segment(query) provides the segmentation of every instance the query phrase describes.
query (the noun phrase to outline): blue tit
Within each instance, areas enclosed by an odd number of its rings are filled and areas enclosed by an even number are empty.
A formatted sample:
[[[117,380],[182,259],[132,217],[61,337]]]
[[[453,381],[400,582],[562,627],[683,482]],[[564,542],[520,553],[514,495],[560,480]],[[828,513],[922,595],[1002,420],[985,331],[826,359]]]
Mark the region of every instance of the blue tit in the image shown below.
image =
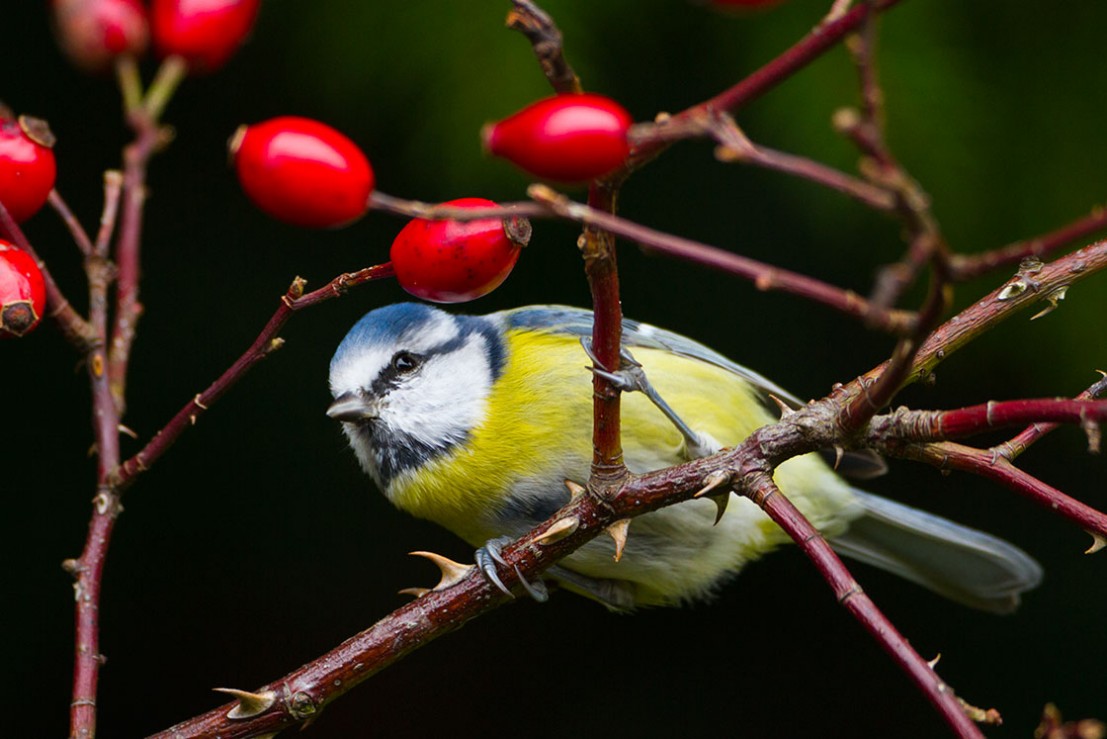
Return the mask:
[[[439,523],[476,547],[500,537],[518,537],[570,501],[565,480],[587,481],[592,457],[592,378],[583,365],[582,337],[591,337],[592,312],[562,306],[533,306],[479,316],[455,315],[425,305],[404,303],[369,311],[346,335],[330,363],[331,417],[338,419],[361,466],[392,503],[413,515]],[[1042,569],[1025,552],[996,537],[851,487],[816,453],[786,461],[774,473],[778,486],[840,553],[898,574],[957,601],[994,613],[1014,610],[1022,593],[1039,583]],[[716,523],[716,503],[705,499],[688,501],[634,518],[622,558],[616,562],[609,537],[594,538],[546,574],[566,588],[620,609],[687,602],[708,597],[745,565],[789,539],[753,502],[732,493],[726,514]],[[622,340],[670,410],[668,415],[641,393],[623,395],[622,436],[625,464],[639,474],[680,463],[717,448],[737,444],[756,429],[777,420],[769,395],[799,403],[774,383],[694,341],[663,329],[627,320]],[[670,417],[674,414],[693,430],[698,444],[689,443]]]

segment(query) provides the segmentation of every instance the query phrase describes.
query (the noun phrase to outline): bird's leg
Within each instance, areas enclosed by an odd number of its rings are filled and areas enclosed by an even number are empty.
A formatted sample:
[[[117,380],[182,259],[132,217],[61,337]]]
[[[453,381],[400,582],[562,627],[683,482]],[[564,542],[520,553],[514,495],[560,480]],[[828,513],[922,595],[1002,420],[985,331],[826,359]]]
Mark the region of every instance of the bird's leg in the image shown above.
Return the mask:
[[[507,566],[507,563],[500,552],[504,545],[513,541],[512,537],[505,536],[489,540],[484,546],[477,549],[474,554],[474,559],[477,566],[486,579],[504,593],[514,598],[514,596],[502,581],[497,572],[497,565]],[[538,580],[533,583],[524,578],[518,567],[514,566],[514,570],[520,584],[529,595],[536,601],[541,603],[547,601],[549,597],[545,584]]]
[[[593,373],[606,379],[623,392],[642,392],[666,417],[677,429],[683,438],[687,457],[693,459],[709,456],[719,451],[723,446],[707,433],[696,432],[684,422],[659,394],[649,381],[641,364],[637,362],[625,347],[620,348],[621,367],[617,372],[610,372],[597,359],[591,350],[590,344],[587,338],[581,337],[581,343],[584,350],[594,365],[589,368]]]

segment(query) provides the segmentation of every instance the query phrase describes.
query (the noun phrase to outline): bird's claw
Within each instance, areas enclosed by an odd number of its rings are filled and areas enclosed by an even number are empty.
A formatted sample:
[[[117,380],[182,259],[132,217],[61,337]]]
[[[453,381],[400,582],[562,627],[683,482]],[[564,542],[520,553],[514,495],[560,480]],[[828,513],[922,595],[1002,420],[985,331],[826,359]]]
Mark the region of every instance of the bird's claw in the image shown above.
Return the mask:
[[[664,414],[680,433],[684,440],[687,457],[693,459],[709,456],[719,451],[723,446],[708,434],[697,432],[687,425],[661,396],[649,381],[644,369],[625,346],[620,347],[620,369],[615,372],[608,371],[598,360],[592,351],[590,342],[587,337],[581,337],[581,346],[594,365],[589,368],[592,373],[605,379],[621,392],[641,392]]]
[[[514,539],[506,536],[490,540],[486,544],[475,551],[474,558],[476,565],[487,580],[502,592],[514,599],[514,595],[498,575],[498,565],[507,566],[508,564],[501,554],[502,547]],[[536,601],[541,603],[547,601],[549,597],[547,588],[540,579],[532,583],[525,578],[516,564],[513,568],[520,585]]]

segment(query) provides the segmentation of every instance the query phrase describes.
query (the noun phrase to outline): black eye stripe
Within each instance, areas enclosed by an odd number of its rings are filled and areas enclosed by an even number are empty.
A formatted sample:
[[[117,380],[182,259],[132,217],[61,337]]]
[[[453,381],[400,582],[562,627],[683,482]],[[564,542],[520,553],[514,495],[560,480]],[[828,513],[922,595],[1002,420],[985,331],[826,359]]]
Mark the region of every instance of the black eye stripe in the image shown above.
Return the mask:
[[[389,363],[384,367],[373,381],[370,389],[370,393],[380,398],[399,384],[402,378],[415,372],[424,364],[425,357],[419,354],[402,350],[393,355]]]

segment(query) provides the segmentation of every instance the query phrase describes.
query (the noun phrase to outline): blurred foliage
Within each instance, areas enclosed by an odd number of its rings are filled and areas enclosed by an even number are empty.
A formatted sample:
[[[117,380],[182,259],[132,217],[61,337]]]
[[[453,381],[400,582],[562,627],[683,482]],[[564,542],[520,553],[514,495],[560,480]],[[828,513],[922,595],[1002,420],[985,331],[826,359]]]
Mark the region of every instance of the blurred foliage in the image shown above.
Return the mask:
[[[502,28],[507,2],[316,0],[266,3],[253,39],[224,71],[186,82],[167,113],[179,136],[151,168],[143,301],[127,422],[144,438],[228,365],[258,332],[294,274],[318,284],[340,272],[382,261],[401,222],[376,214],[340,232],[307,232],[271,222],[248,204],[225,165],[224,141],[238,124],[289,112],[326,120],[365,146],[385,192],[430,201],[477,194],[502,200],[523,198],[526,178],[480,152],[478,129],[548,91],[525,39]],[[109,562],[104,608],[103,734],[124,737],[150,732],[216,704],[210,685],[253,687],[306,661],[398,605],[393,592],[432,577],[402,552],[430,548],[464,560],[469,554],[453,537],[395,512],[369,488],[326,418],[326,361],[349,325],[369,307],[404,298],[396,287],[381,285],[296,317],[284,333],[289,346],[258,369],[129,494]],[[327,711],[310,736],[536,735],[583,734],[932,737],[943,731],[931,711],[832,600],[800,555],[784,551],[751,568],[711,606],[617,618],[569,597],[504,609],[391,669]],[[881,22],[880,76],[885,86],[889,137],[896,154],[927,190],[953,249],[976,252],[1053,229],[1104,201],[1107,67],[1101,60],[1107,5],[906,0]],[[876,572],[859,572],[866,587],[924,655],[943,652],[942,674],[972,702],[1000,708],[1008,722],[989,736],[1028,736],[1049,699],[1072,717],[1107,714],[1098,672],[1107,643],[1102,626],[1104,558],[1081,558],[1084,534],[980,481],[897,465],[874,488],[1010,537],[1044,560],[1048,579],[1019,615],[1005,620],[969,613]],[[67,347],[48,330],[0,347],[8,439],[3,448],[5,599],[0,622],[16,650],[2,683],[7,695],[33,696],[6,724],[13,737],[63,733],[71,651],[69,583],[56,564],[80,547],[92,492],[86,383]],[[626,185],[622,213],[643,222],[867,292],[874,271],[903,252],[897,224],[805,182],[716,162],[703,142],[680,144]],[[829,2],[792,0],[769,12],[727,15],[681,0],[548,0],[585,87],[619,98],[639,120],[689,106],[724,89],[807,33]],[[626,313],[701,339],[805,396],[818,396],[883,359],[892,343],[841,317],[703,270],[645,257],[629,245],[620,254]],[[125,140],[112,80],[83,78],[53,48],[44,3],[18,2],[3,7],[0,97],[19,111],[49,118],[59,138],[59,189],[89,226],[99,217],[100,177]],[[1021,316],[942,365],[936,388],[912,389],[903,399],[917,406],[949,407],[994,398],[1075,394],[1105,365],[1101,330],[1107,278],[1080,284],[1056,313],[1030,324]],[[852,63],[838,48],[738,114],[752,140],[851,170],[858,156],[828,125],[835,109],[858,102]],[[544,222],[509,283],[470,308],[477,312],[536,302],[587,303],[572,226]],[[1086,455],[1080,433],[1059,432],[1025,461],[1030,470],[1102,508],[1103,466]],[[62,228],[46,213],[27,224],[29,233],[74,301],[81,304],[84,276]],[[962,307],[1007,279],[994,274],[957,290]]]

